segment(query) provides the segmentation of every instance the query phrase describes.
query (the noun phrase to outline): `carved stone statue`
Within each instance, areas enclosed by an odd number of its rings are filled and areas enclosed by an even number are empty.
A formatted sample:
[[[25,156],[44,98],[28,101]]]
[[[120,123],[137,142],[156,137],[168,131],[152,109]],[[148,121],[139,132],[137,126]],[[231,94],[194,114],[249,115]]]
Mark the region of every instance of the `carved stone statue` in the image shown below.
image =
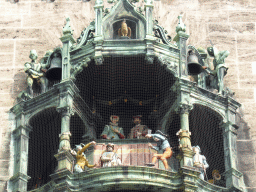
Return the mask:
[[[148,134],[148,130],[149,130],[147,126],[146,125],[142,125],[140,124],[141,122],[141,118],[142,116],[140,115],[135,116],[133,117],[133,121],[135,124],[135,125],[131,130],[131,131],[129,135],[129,139],[135,139],[133,138],[141,139],[145,139],[146,134]]]
[[[116,152],[113,152],[114,148],[114,144],[110,143],[106,146],[106,152],[103,153],[101,157],[102,167],[107,167],[118,166],[122,164],[120,159],[117,155]]]
[[[163,150],[163,154],[154,154],[152,160],[152,164],[155,164],[158,158],[159,159],[163,162],[166,170],[170,169],[169,168],[168,164],[167,159],[171,158],[173,153],[169,143],[167,139],[167,135],[163,134],[162,132],[158,130],[155,134],[148,134],[144,137],[148,138],[152,138],[157,142],[157,146],[153,146],[150,142],[149,145],[149,147],[155,149],[157,151]]]
[[[226,51],[217,51],[219,50],[215,47],[213,46],[207,48],[208,54],[213,57],[214,57],[213,63],[214,67],[214,70],[212,71],[210,70],[206,67],[204,68],[207,72],[216,77],[217,77],[217,79],[218,85],[217,83],[218,90],[218,94],[222,95],[224,87],[224,83],[223,81],[224,77],[227,73],[228,68],[225,64],[225,58],[227,58],[229,54],[229,51],[225,50]]]
[[[96,164],[94,165],[90,165],[84,153],[85,150],[92,145],[95,145],[96,143],[97,142],[93,141],[91,142],[86,145],[80,144],[81,145],[76,145],[76,164],[74,168],[74,171],[77,172],[83,172],[86,165],[88,168],[92,168],[96,166]]]
[[[119,117],[115,115],[111,115],[110,120],[112,121],[109,123],[110,124],[105,126],[103,131],[101,135],[102,138],[105,139],[124,139],[125,137],[123,132],[123,128],[119,127],[118,125]]]
[[[204,179],[205,174],[206,176],[206,170],[209,166],[207,162],[206,163],[206,158],[205,156],[200,154],[201,151],[199,146],[193,146],[193,152],[196,154],[193,156],[193,160],[194,166],[195,167],[201,172],[200,177],[203,181]]]
[[[46,86],[47,88],[48,81],[45,76],[45,75],[47,64],[37,63],[36,64],[36,59],[38,58],[36,50],[31,50],[30,53],[29,57],[31,60],[31,62],[26,62],[24,66],[24,69],[27,74],[28,74],[27,78],[27,82],[29,89],[30,96],[33,97],[33,91],[32,87],[34,82],[34,79],[41,87],[41,93],[44,93],[46,90]]]
[[[121,28],[119,28],[118,33],[119,37],[129,37],[130,39],[131,35],[131,28],[127,26],[126,21],[125,19],[124,19],[121,24]]]

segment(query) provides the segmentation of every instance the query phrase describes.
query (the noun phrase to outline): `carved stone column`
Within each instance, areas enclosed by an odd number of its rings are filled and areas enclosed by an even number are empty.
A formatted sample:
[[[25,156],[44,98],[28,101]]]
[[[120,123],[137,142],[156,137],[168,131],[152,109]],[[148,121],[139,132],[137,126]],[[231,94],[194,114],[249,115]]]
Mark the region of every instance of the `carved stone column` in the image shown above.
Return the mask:
[[[61,40],[63,44],[62,53],[62,80],[66,80],[66,79],[70,78],[70,71],[71,67],[70,62],[70,56],[69,51],[70,53],[70,48],[75,42],[75,41],[72,35],[73,34],[72,30],[70,26],[70,20],[68,17],[66,20],[67,22],[64,28],[63,29],[63,36],[59,39]]]
[[[180,104],[180,105],[177,111],[180,115],[180,122],[181,128],[177,133],[178,138],[179,136],[179,146],[180,152],[178,156],[177,157],[180,161],[180,171],[183,175],[183,191],[188,192],[198,191],[197,190],[197,186],[195,185],[196,181],[198,178],[200,173],[193,168],[193,157],[194,153],[192,150],[191,141],[190,137],[191,133],[189,130],[189,112],[192,110],[193,106],[188,104]]]
[[[245,186],[243,178],[243,174],[239,171],[237,169],[237,160],[238,162],[237,155],[237,148],[236,144],[237,134],[237,129],[236,125],[229,121],[220,125],[223,129],[224,145],[225,166],[225,170],[226,184],[227,188],[231,188],[235,191],[245,191],[242,189],[246,187]]]
[[[28,160],[28,154],[29,134],[30,130],[31,132],[31,128],[30,126],[25,124],[25,118],[23,113],[22,113],[16,118],[17,128],[13,131],[14,147],[14,166],[13,175],[10,179],[10,185],[11,191],[15,192],[18,191],[23,192],[27,191],[27,183],[30,178],[27,174]]]
[[[235,118],[236,114],[236,109],[241,105],[231,97],[227,97],[227,101],[228,105],[226,107],[226,116],[224,120],[224,123],[221,124],[222,130],[223,128],[224,147],[225,167],[226,187],[233,191],[246,191],[243,176],[243,174],[236,169],[238,169],[237,164],[238,159],[237,158],[237,147],[236,143],[237,137],[237,129],[239,128],[236,124]]]
[[[95,5],[94,7],[96,16],[95,21],[95,36],[94,40],[95,44],[95,57],[94,55],[95,63],[96,65],[100,65],[103,64],[103,58],[102,54],[103,36],[102,22],[103,16],[103,1],[101,0],[96,0]]]
[[[61,83],[56,86],[59,89],[60,93],[60,97],[59,106],[57,110],[61,115],[61,132],[59,135],[60,139],[59,144],[59,148],[58,152],[55,156],[58,162],[58,167],[55,174],[50,175],[55,181],[56,182],[62,178],[73,172],[73,168],[74,158],[71,153],[70,138],[71,135],[70,130],[70,121],[71,117],[74,113],[72,109],[74,97],[78,92],[78,90],[73,81],[69,80]]]
[[[191,133],[189,130],[189,113],[191,109],[192,111],[193,106],[191,105],[185,104],[181,104],[178,111],[180,115],[180,120],[181,128],[177,133],[178,138],[179,136],[179,144],[180,152],[181,152],[179,157],[180,161],[180,166],[182,167],[184,166],[193,167],[193,163],[192,158],[194,154],[192,150],[191,141],[190,137]]]
[[[185,33],[186,31],[186,26],[182,21],[182,16],[178,16],[179,22],[178,26],[176,28],[177,35],[175,36],[174,41],[176,41],[177,44],[180,50],[180,60],[179,64],[180,68],[179,68],[180,73],[180,77],[187,78],[188,74],[187,63],[187,42],[186,44],[188,37],[189,39],[189,35]]]
[[[155,40],[154,36],[153,35],[153,8],[154,8],[153,4],[153,0],[145,0],[145,14],[147,23],[146,24],[146,55],[145,60],[146,60],[148,64],[153,64],[154,60],[154,49],[153,44]]]

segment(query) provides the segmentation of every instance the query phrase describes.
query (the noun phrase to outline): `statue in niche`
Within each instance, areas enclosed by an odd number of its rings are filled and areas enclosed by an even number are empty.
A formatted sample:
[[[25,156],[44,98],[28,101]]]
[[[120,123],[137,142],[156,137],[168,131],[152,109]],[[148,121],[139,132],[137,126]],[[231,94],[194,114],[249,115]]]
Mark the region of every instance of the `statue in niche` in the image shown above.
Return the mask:
[[[106,152],[103,153],[101,157],[102,167],[107,167],[118,166],[122,165],[120,158],[117,156],[116,152],[113,152],[114,148],[114,144],[110,143],[108,144],[107,144],[106,148]]]
[[[173,152],[167,139],[168,136],[162,133],[161,131],[157,130],[155,134],[148,134],[144,137],[148,138],[152,138],[157,142],[157,146],[153,146],[150,142],[149,145],[149,147],[155,149],[157,151],[163,150],[163,154],[154,154],[152,160],[152,164],[154,165],[156,163],[157,159],[160,159],[163,163],[166,170],[169,170],[169,168],[167,160],[168,159],[172,157]],[[151,164],[150,165],[151,167]]]
[[[101,135],[102,138],[105,139],[109,139],[107,140],[114,139],[124,139],[125,137],[123,132],[123,128],[118,126],[119,117],[115,115],[111,115],[110,119],[111,121],[108,126],[107,124],[106,126],[105,126],[103,131]]]
[[[203,68],[207,71],[206,72],[212,75],[217,78],[217,83],[216,87],[218,87],[218,94],[221,95],[223,94],[224,87],[224,83],[223,81],[224,77],[227,73],[228,68],[225,63],[225,58],[227,58],[230,53],[227,50],[223,51],[218,51],[218,49],[214,46],[210,47],[208,47],[207,50],[208,54],[212,57],[214,57],[213,63],[214,67],[214,70],[210,70],[209,68],[205,67]]]
[[[150,133],[147,131],[150,131],[146,125],[140,125],[142,116],[140,115],[138,115],[133,117],[133,121],[135,124],[135,125],[131,130],[130,134],[129,135],[129,139],[135,139],[133,138],[141,139],[145,139],[145,136]]]
[[[193,146],[193,151],[195,154],[193,157],[194,168],[195,166],[201,173],[199,177],[203,180],[204,180],[204,176],[206,175],[206,170],[209,166],[206,160],[206,157],[205,156],[200,154],[201,152],[200,147],[198,146]]]
[[[131,37],[131,28],[127,26],[126,21],[125,19],[124,19],[121,24],[121,28],[119,28],[118,33],[119,37],[126,39]]]
[[[24,70],[28,75],[26,80],[28,85],[29,91],[30,96],[33,97],[33,90],[32,88],[34,81],[38,83],[41,87],[41,93],[44,93],[46,90],[46,86],[47,88],[48,81],[45,76],[46,68],[49,66],[46,64],[40,63],[36,63],[36,60],[38,57],[36,50],[31,50],[30,53],[29,57],[31,60],[31,62],[26,62],[24,66]],[[48,53],[47,51],[46,55]]]
[[[96,166],[96,164],[94,165],[90,165],[84,153],[84,151],[92,145],[95,145],[96,143],[97,142],[93,141],[91,142],[86,145],[83,144],[77,145],[76,144],[76,148],[75,153],[73,150],[72,154],[76,156],[76,163],[74,169],[75,172],[84,172],[85,168],[85,166],[89,168],[92,168]]]

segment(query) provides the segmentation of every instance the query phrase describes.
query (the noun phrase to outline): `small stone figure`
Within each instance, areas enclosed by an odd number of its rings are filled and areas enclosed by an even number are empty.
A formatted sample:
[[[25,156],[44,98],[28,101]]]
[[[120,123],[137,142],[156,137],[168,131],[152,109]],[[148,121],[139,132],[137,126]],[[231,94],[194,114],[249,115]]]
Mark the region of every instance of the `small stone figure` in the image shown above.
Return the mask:
[[[41,92],[44,93],[46,90],[48,80],[46,78],[44,72],[46,72],[46,70],[47,64],[37,63],[36,64],[36,60],[38,57],[36,51],[37,50],[31,50],[30,53],[29,57],[31,60],[31,62],[26,62],[24,66],[24,69],[27,74],[28,72],[27,81],[27,82],[29,89],[30,96],[33,97],[33,91],[32,87],[35,79],[37,83],[40,84],[41,88]]]
[[[193,157],[193,159],[194,167],[199,168],[197,169],[201,172],[200,177],[203,181],[204,179],[204,175],[206,175],[206,170],[209,166],[206,161],[206,157],[205,156],[200,154],[201,151],[199,146],[193,146],[193,151],[195,154]]]
[[[124,19],[121,24],[121,28],[119,28],[118,33],[119,37],[129,37],[130,39],[131,35],[131,28],[127,26],[126,21],[125,19]]]
[[[136,125],[132,128],[130,133],[129,136],[130,139],[135,139],[133,138],[141,139],[145,139],[146,134],[148,134],[148,130],[149,130],[147,126],[146,125],[142,125],[140,124],[141,122],[141,118],[142,116],[140,115],[135,116],[133,117],[133,121]]]
[[[218,51],[216,47],[212,46],[207,48],[208,54],[213,57],[214,57],[213,63],[214,65],[214,69],[213,71],[209,70],[206,66],[204,69],[209,73],[217,78],[218,86],[217,84],[218,90],[218,94],[222,94],[224,87],[224,83],[223,81],[224,77],[227,73],[228,68],[225,64],[225,58],[227,58],[229,54],[229,51],[225,50],[226,51]]]
[[[144,137],[148,138],[152,138],[157,142],[157,146],[153,146],[150,142],[149,145],[149,147],[154,149],[158,151],[161,150],[163,150],[163,154],[154,154],[152,159],[152,163],[155,164],[157,159],[160,159],[163,163],[165,167],[166,170],[170,169],[169,168],[168,164],[167,159],[171,158],[173,153],[169,143],[167,139],[167,135],[163,134],[162,132],[158,130],[155,134],[148,134]]]
[[[125,137],[123,132],[123,128],[119,127],[118,125],[119,117],[115,115],[111,115],[110,120],[112,121],[109,123],[110,124],[105,126],[103,131],[101,135],[102,138],[105,139],[124,139]]]
[[[114,144],[110,143],[106,146],[106,152],[103,153],[101,157],[102,165],[102,167],[107,167],[118,166],[122,164],[120,159],[114,151],[113,153],[114,148]]]
[[[81,144],[80,145],[76,145],[76,164],[74,168],[74,171],[77,172],[84,172],[84,169],[86,165],[88,168],[92,168],[96,166],[96,164],[94,165],[90,165],[84,153],[84,151],[92,145],[94,145],[97,143],[94,141],[91,142],[86,145]],[[83,147],[81,146],[83,145]]]

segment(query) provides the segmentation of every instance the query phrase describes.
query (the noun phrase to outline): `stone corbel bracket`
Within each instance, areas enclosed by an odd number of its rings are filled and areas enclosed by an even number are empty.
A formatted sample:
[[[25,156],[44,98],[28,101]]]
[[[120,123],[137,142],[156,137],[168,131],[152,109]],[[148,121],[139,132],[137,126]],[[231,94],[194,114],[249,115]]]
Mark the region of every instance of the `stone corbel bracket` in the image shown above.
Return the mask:
[[[73,66],[72,65],[71,72],[71,77],[74,78],[75,78],[75,77],[77,74],[82,72],[84,67],[88,67],[88,63],[92,61],[91,60],[89,57],[87,57],[83,60],[81,61],[83,62],[79,62],[77,65]]]

